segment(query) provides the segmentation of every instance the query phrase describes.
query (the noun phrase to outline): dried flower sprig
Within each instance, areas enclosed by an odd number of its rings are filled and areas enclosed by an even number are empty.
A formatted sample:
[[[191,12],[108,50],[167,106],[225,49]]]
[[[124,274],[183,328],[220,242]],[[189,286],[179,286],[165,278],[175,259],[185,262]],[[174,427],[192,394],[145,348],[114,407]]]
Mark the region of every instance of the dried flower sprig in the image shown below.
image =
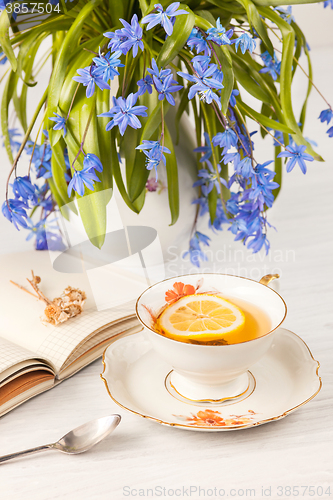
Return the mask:
[[[36,276],[32,270],[32,279],[27,279],[27,280],[36,293],[36,295],[27,290],[22,286],[10,280],[12,283],[36,298],[43,301],[46,305],[44,312],[45,316],[42,320],[56,326],[78,315],[82,312],[86,297],[85,292],[69,286],[64,290],[60,297],[57,297],[52,300],[48,299],[39,288],[41,280],[40,276]]]

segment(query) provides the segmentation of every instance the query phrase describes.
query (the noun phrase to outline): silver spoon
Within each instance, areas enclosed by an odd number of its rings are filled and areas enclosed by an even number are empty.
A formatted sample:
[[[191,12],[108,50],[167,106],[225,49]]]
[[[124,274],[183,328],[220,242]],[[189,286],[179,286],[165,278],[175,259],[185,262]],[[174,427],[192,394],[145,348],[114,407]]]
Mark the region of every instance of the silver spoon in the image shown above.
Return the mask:
[[[0,463],[7,461],[26,455],[36,453],[50,449],[54,449],[69,454],[78,454],[88,450],[106,437],[117,427],[121,420],[121,416],[117,414],[112,415],[93,420],[80,426],[69,432],[56,442],[51,444],[44,445],[0,457]]]

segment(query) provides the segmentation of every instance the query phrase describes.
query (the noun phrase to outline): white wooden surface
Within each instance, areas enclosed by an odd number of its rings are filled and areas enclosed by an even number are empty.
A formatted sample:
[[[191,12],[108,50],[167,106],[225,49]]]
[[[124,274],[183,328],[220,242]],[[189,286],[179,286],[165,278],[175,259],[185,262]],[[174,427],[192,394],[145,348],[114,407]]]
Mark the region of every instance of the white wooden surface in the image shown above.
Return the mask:
[[[257,278],[270,271],[278,271],[282,274],[280,290],[288,305],[288,315],[284,326],[296,332],[307,342],[314,356],[321,363],[320,374],[323,380],[323,389],[315,399],[285,419],[248,430],[213,434],[190,432],[161,426],[125,412],[111,401],[99,376],[103,366],[100,360],[54,389],[29,401],[0,420],[0,455],[55,440],[72,428],[88,420],[111,413],[121,413],[122,422],[114,434],[87,453],[76,456],[67,456],[53,451],[0,466],[0,498],[4,500],[29,500],[64,499],[115,500],[137,496],[152,498],[150,488],[161,487],[154,493],[164,498],[204,498],[204,492],[185,490],[190,487],[213,489],[212,498],[254,498],[254,493],[246,490],[255,489],[255,498],[295,498],[280,493],[278,486],[296,486],[330,487],[333,496],[332,416],[333,360],[333,319],[332,315],[333,249],[332,223],[333,205],[332,141],[325,136],[325,129],[316,118],[324,106],[321,100],[314,95],[309,111],[309,118],[306,134],[318,142],[326,163],[312,163],[305,177],[297,169],[284,177],[283,191],[268,218],[277,228],[278,232],[271,231],[272,257],[257,256],[253,260],[233,242],[230,233],[225,232],[213,241],[213,260],[204,268]],[[332,49],[313,51],[315,76],[322,90],[331,100]],[[1,219],[1,252],[23,250],[23,236]],[[272,156],[268,141],[257,147],[259,159],[264,160]],[[312,497],[299,488],[299,498],[330,498],[319,490]],[[169,274],[176,272],[177,263],[169,264]],[[225,497],[217,495],[219,489],[225,489]],[[296,99],[304,87],[300,83]],[[271,488],[263,496],[262,487]]]

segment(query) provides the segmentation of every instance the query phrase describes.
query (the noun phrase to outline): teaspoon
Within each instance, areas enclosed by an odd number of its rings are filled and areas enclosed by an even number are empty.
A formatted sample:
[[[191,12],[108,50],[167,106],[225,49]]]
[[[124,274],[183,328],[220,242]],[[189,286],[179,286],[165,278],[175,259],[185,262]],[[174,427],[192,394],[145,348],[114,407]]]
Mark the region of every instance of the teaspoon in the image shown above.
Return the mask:
[[[109,435],[118,425],[121,419],[120,415],[115,414],[109,416],[98,418],[82,425],[67,433],[60,439],[57,442],[29,449],[0,457],[0,463],[14,459],[22,456],[36,453],[50,449],[57,450],[69,454],[78,454],[88,450]]]

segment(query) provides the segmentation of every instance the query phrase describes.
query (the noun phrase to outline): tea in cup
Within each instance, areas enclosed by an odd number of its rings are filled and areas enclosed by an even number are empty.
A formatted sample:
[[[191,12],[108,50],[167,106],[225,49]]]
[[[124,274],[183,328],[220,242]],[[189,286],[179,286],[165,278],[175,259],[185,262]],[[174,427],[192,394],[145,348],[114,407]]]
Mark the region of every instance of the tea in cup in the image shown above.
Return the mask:
[[[179,395],[193,401],[218,401],[236,398],[245,392],[249,385],[249,376],[248,369],[263,357],[271,345],[277,329],[285,319],[287,310],[285,302],[279,294],[266,285],[279,275],[268,275],[258,282],[245,278],[228,275],[207,273],[186,275],[175,278],[171,278],[155,284],[144,291],[137,301],[136,308],[137,315],[154,349],[172,368],[170,375],[170,384]]]

